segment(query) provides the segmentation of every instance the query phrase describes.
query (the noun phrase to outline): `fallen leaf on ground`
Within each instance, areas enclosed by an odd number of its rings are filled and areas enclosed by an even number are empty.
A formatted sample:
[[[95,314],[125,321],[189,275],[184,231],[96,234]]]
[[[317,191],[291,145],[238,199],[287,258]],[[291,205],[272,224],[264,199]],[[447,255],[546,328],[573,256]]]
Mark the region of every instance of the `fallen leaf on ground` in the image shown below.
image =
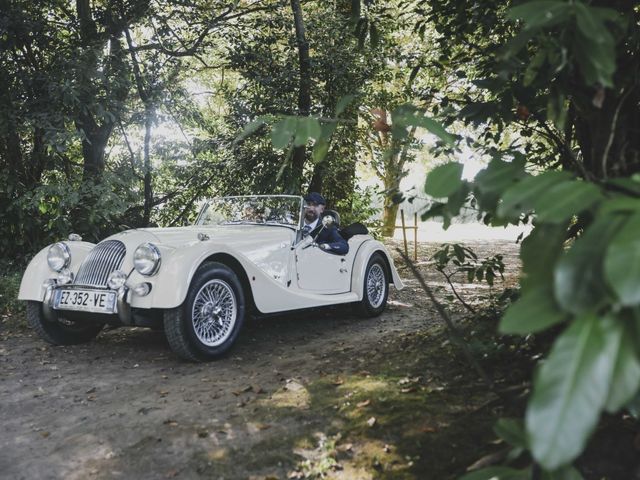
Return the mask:
[[[372,417],[367,420],[367,423],[369,427],[373,427],[376,423],[376,418],[374,417]]]
[[[344,380],[343,379],[338,377],[332,383],[333,385],[338,386],[343,384],[344,382]]]
[[[259,394],[266,393],[265,390],[260,386],[258,385],[254,385],[251,387],[254,393]]]
[[[271,428],[271,425],[263,423],[257,422],[250,422],[248,423],[247,424],[247,428],[250,433],[255,433]]]
[[[367,400],[357,403],[357,408],[362,408],[367,406],[370,405],[371,402],[368,398]]]
[[[337,449],[339,451],[348,452],[352,451],[353,447],[353,445],[352,443],[348,443],[348,444],[338,446]]]

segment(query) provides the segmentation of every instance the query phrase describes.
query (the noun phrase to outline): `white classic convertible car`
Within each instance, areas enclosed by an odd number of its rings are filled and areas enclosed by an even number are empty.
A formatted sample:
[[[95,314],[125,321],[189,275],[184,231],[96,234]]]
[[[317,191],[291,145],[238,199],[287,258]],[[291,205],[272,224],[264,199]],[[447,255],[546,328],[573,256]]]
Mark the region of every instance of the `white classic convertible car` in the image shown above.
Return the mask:
[[[114,235],[96,244],[85,242],[75,234],[40,251],[27,267],[20,286],[19,299],[27,301],[27,321],[45,341],[60,345],[86,342],[94,338],[105,325],[164,328],[170,346],[180,356],[191,361],[208,361],[225,353],[235,341],[247,314],[264,314],[340,304],[354,304],[360,313],[367,316],[377,316],[385,309],[390,283],[400,290],[402,284],[390,256],[382,244],[363,232],[348,238],[349,250],[346,255],[336,255],[317,247],[312,236],[302,236],[304,200],[299,196],[273,195],[244,197],[224,197],[211,200],[204,205],[194,225],[186,227],[133,229]],[[322,228],[333,228],[338,216],[324,215]]]

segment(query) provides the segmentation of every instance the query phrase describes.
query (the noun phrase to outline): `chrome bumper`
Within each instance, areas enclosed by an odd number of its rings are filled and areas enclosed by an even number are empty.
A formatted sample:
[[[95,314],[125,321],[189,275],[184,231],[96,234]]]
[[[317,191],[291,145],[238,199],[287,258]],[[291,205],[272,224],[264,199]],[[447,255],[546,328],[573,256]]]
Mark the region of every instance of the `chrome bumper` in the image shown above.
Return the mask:
[[[116,314],[121,322],[125,325],[132,325],[131,305],[128,303],[129,287],[123,286],[117,290],[116,301]],[[43,313],[46,319],[53,322],[58,321],[57,312],[53,307],[54,291],[59,287],[55,281],[56,280],[50,280],[44,285],[45,291],[43,302]]]

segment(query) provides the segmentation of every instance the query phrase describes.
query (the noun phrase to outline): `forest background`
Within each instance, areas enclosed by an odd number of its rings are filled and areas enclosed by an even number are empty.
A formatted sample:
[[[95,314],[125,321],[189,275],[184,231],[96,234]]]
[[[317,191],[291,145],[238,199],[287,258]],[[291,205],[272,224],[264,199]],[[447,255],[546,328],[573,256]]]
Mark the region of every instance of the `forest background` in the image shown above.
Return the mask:
[[[192,220],[203,197],[230,194],[297,193],[320,190],[347,221],[372,219],[374,194],[382,195],[381,235],[389,236],[400,202],[428,195],[432,200],[422,217],[438,216],[448,223],[465,208],[474,208],[479,219],[492,226],[534,222],[535,228],[522,245],[523,277],[519,299],[501,321],[502,332],[525,335],[551,329],[554,343],[536,378],[523,429],[516,422],[508,424],[515,447],[530,450],[535,462],[525,467],[535,473],[541,469],[571,478],[579,473],[569,466],[585,446],[602,413],[634,412],[640,380],[640,296],[637,287],[640,276],[640,160],[638,7],[631,0],[500,2],[460,0],[406,1],[313,1],[121,0],[4,0],[0,5],[0,260],[4,272],[19,272],[25,261],[41,248],[75,231],[91,242],[123,228],[182,225]],[[423,192],[402,192],[399,185],[409,166],[426,148],[437,166],[428,177]],[[461,152],[470,149],[488,165],[472,182],[462,179]],[[359,165],[371,169],[379,178],[379,193],[360,187],[356,173]],[[522,471],[504,467],[510,476]]]

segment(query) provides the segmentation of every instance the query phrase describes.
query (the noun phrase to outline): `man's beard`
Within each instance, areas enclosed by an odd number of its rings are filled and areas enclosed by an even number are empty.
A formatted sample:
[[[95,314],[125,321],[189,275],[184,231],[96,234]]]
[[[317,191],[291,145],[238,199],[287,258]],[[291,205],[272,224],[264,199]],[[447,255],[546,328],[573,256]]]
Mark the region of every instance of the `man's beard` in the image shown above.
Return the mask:
[[[310,223],[311,223],[316,220],[318,216],[315,211],[311,210],[307,210],[305,213],[305,219]]]

